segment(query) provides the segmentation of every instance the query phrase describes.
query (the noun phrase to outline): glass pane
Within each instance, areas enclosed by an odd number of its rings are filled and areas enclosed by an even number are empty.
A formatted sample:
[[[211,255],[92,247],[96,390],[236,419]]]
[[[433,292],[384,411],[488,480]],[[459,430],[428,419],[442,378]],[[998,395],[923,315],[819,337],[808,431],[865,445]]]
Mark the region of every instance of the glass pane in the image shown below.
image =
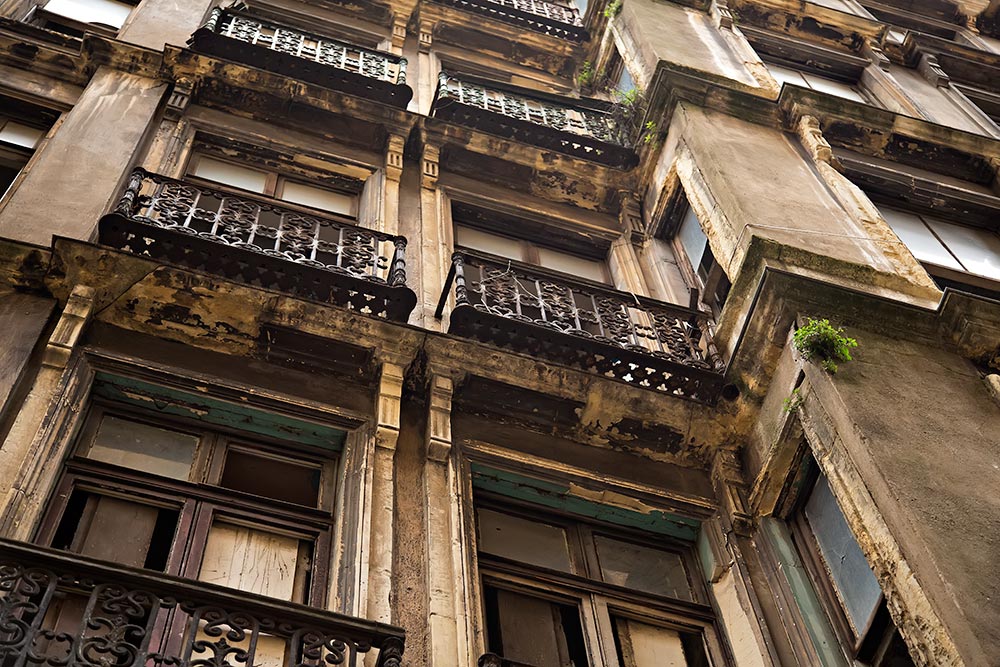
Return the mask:
[[[705,252],[707,244],[707,238],[693,209],[689,206],[679,229],[678,236],[693,268],[697,269]]]
[[[776,64],[767,63],[767,67],[772,76],[780,84],[787,83],[791,85],[796,85],[802,87],[808,87],[807,83],[802,76],[802,74],[796,70]]]
[[[511,667],[585,667],[589,664],[578,607],[567,604],[561,604],[521,593],[486,587],[485,596],[490,651],[499,653]]]
[[[113,416],[105,415],[102,419],[94,442],[86,455],[88,458],[176,479],[188,479],[193,460],[194,452],[199,439],[197,435],[179,432]]]
[[[607,282],[603,268],[604,262],[545,248],[538,248],[540,265],[547,268],[599,282]]]
[[[119,29],[132,10],[132,6],[115,0],[50,0],[45,6],[45,10],[82,23],[98,23]]]
[[[469,227],[456,226],[456,246],[468,249],[477,250],[517,260],[523,260],[523,252],[521,242],[511,238],[493,234]]]
[[[356,196],[345,194],[294,182],[286,181],[283,186],[281,198],[282,200],[348,216],[354,216]]]
[[[561,528],[485,509],[477,510],[479,529],[479,551],[538,566],[565,572],[572,572],[571,564],[565,531]]]
[[[257,170],[202,156],[197,159],[197,161],[193,174],[202,178],[235,187],[263,194],[266,186],[267,174]]]
[[[812,89],[840,97],[864,103],[867,100],[850,84],[838,81],[810,73],[803,73],[804,77]]]
[[[317,466],[300,465],[292,462],[268,457],[236,449],[231,449],[227,451],[225,464],[220,483],[223,487],[288,502],[315,507],[318,502],[321,471]]]
[[[896,234],[918,260],[961,271],[964,270],[960,263],[955,259],[926,226],[917,215],[888,208],[879,207],[879,211]]]
[[[925,217],[927,223],[961,262],[968,272],[1000,280],[1000,239],[995,232],[957,225]]]
[[[857,635],[861,634],[866,628],[881,599],[881,589],[860,547],[854,537],[825,477],[819,477],[805,506],[805,515],[818,544],[820,551],[848,617]]]
[[[623,65],[617,86],[618,90],[623,93],[628,93],[636,88],[636,84],[627,67]]]
[[[608,583],[658,595],[687,600],[693,599],[683,559],[679,554],[638,545],[595,534],[595,541],[603,580]]]
[[[45,130],[40,129],[21,124],[14,121],[9,121],[3,122],[0,118],[0,141],[5,143],[32,149],[35,147],[45,134]]]

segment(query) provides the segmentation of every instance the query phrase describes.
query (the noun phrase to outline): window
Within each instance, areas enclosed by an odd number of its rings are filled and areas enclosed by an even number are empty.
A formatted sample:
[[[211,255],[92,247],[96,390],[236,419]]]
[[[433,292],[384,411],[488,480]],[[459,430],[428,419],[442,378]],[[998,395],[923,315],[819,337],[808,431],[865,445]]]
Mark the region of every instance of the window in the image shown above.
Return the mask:
[[[13,99],[0,96],[0,200],[8,192],[57,117],[56,112]]]
[[[906,647],[889,616],[880,587],[825,477],[819,471],[811,457],[804,466],[806,484],[790,520],[793,538],[816,591],[849,657],[872,667],[913,667]]]
[[[611,278],[605,261],[570,253],[511,237],[487,232],[474,227],[455,225],[455,243],[457,247],[479,251],[530,264],[594,281],[610,284]]]
[[[117,405],[97,404],[91,409],[42,530],[41,540],[59,548],[125,565],[148,568],[258,594],[308,604],[321,604],[325,594],[326,562],[329,558],[336,452],[321,452],[269,438],[253,437],[182,418],[172,419]]]
[[[719,316],[729,293],[731,283],[721,266],[716,260],[709,245],[708,240],[693,209],[685,201],[683,205],[684,211],[676,235],[677,240],[690,265],[690,271],[702,290],[702,301],[712,308],[714,315]]]
[[[790,84],[810,89],[862,103],[870,103],[869,99],[860,90],[857,85],[844,82],[825,76],[809,72],[801,71],[773,63],[767,63],[768,70],[779,84]]]
[[[235,163],[196,152],[188,166],[188,174],[198,178],[281,200],[290,203],[350,217],[357,217],[358,198],[356,194],[338,191],[313,185],[292,179],[276,172]]]
[[[115,36],[130,14],[136,3],[113,0],[50,0],[43,5],[36,6],[31,15],[32,22],[49,29],[73,36],[80,37],[87,31],[102,33],[111,36]]]
[[[706,632],[712,617],[702,589],[696,582],[697,567],[686,544],[668,543],[658,536],[617,533],[603,527],[511,508],[479,507],[477,513],[480,570],[483,576],[483,600],[489,651],[520,667],[584,667],[594,664],[622,667],[658,667],[665,665],[700,667],[709,665]],[[607,646],[615,655],[599,654],[599,646]]]
[[[956,224],[930,216],[879,206],[880,212],[900,239],[936,278],[989,285],[996,289],[998,285],[990,281],[1000,281],[1000,236],[993,230]],[[977,281],[974,277],[985,278],[989,281]]]

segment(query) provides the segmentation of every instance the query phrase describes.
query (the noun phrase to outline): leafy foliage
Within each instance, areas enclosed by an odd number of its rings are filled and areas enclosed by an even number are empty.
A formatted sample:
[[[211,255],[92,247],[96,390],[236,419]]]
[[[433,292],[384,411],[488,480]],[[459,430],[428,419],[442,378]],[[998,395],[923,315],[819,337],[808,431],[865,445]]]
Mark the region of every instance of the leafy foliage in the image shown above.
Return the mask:
[[[832,375],[838,371],[838,362],[847,362],[852,360],[850,350],[859,345],[855,339],[846,336],[843,328],[837,328],[831,325],[828,319],[815,320],[809,317],[808,323],[797,330],[793,336],[793,344],[796,350],[807,360],[818,360],[823,368]]]
[[[616,16],[620,13],[623,4],[623,0],[612,0],[605,8],[603,12],[604,17],[610,19]]]
[[[804,401],[804,398],[801,396],[799,388],[794,388],[789,397],[785,398],[783,402],[783,413],[793,413],[797,411]]]
[[[594,83],[596,76],[596,72],[592,64],[589,60],[584,62],[580,71],[577,77],[577,83],[582,87],[588,87]]]

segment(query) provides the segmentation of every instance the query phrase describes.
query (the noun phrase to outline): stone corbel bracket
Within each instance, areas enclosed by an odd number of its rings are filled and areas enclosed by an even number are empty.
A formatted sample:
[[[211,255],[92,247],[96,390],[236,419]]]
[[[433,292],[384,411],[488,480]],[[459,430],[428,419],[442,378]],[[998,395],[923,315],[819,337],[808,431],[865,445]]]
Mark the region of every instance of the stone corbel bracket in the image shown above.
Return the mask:
[[[936,55],[925,52],[921,54],[917,68],[920,74],[926,79],[938,87],[948,87],[950,83],[950,78],[940,65]]]
[[[429,400],[426,445],[427,456],[429,460],[442,463],[446,461],[450,455],[452,443],[451,420],[451,413],[454,384],[452,377],[445,373],[431,371],[429,382]]]
[[[47,344],[43,354],[42,365],[49,368],[62,369],[66,368],[69,359],[82,333],[85,326],[93,314],[95,299],[95,289],[85,285],[76,285],[69,296],[62,314]]]
[[[175,121],[179,121],[183,116],[195,92],[197,84],[196,80],[187,76],[180,76],[174,82],[166,103],[164,114],[165,118]]]

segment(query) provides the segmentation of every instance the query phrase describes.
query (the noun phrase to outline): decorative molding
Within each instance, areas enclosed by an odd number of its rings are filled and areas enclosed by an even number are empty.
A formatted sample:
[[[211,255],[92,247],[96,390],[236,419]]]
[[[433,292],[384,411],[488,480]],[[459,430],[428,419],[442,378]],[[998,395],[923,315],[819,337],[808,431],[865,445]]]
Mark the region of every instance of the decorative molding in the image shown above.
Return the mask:
[[[403,166],[403,158],[405,143],[405,137],[395,134],[390,134],[388,139],[385,160],[385,165],[386,177],[390,180],[397,182],[400,180]]]
[[[69,358],[86,324],[93,313],[95,294],[94,288],[84,285],[76,285],[72,291],[56,326],[47,343],[43,356],[42,365],[47,367],[61,370],[66,368]]]
[[[888,71],[890,67],[890,61],[882,49],[880,44],[874,39],[868,39],[863,44],[860,51],[862,55],[870,59],[871,62],[883,70]]]
[[[426,143],[423,149],[422,162],[422,176],[421,183],[424,188],[432,189],[436,187],[439,174],[439,170],[440,148]]]
[[[398,49],[400,54],[401,54],[404,47],[407,34],[407,22],[405,18],[397,16],[394,21],[392,27],[391,44],[393,49]]]
[[[404,365],[386,360],[382,365],[378,391],[377,404],[376,446],[383,449],[394,450],[399,437],[401,400],[404,373]]]
[[[928,53],[923,53],[920,58],[917,69],[923,77],[938,87],[948,87],[950,84],[950,78],[946,72],[941,68],[936,55]]]
[[[166,104],[165,113],[165,117],[170,120],[179,121],[183,116],[190,102],[194,92],[195,86],[195,81],[187,77],[180,77],[174,83]]]
[[[640,244],[648,234],[642,215],[641,203],[635,194],[631,191],[622,191],[619,215],[619,223],[624,234],[628,236],[633,244]]]
[[[743,475],[736,448],[728,447],[716,451],[712,462],[711,471],[712,479],[721,501],[721,508],[727,513],[733,530],[738,534],[745,537],[750,537],[752,530],[752,519],[745,500]]]
[[[728,0],[714,0],[711,6],[710,13],[714,18],[716,24],[720,29],[729,30],[734,30],[734,17],[728,5]]]
[[[427,434],[427,456],[429,460],[439,462],[446,462],[452,446],[451,421],[451,412],[453,392],[454,388],[452,378],[448,375],[440,373],[432,373],[430,380]]]
[[[418,47],[420,52],[424,53],[428,53],[433,43],[433,23],[429,21],[421,21],[419,25],[419,38]]]

